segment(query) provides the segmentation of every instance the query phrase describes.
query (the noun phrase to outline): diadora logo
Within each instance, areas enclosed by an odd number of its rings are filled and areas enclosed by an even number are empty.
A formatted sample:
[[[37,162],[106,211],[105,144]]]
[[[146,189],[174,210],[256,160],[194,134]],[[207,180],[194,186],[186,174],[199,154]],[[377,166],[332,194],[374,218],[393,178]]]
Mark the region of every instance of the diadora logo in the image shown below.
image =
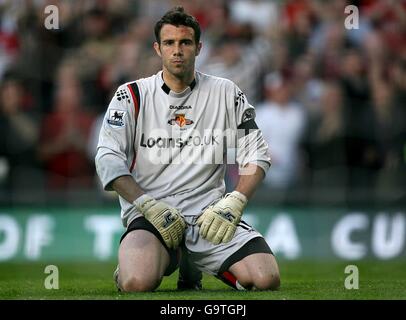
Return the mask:
[[[176,123],[179,127],[182,127],[190,125],[194,123],[192,120],[186,118],[185,115],[186,114],[175,114],[175,118],[169,120],[168,123],[168,124],[173,125]]]
[[[192,109],[192,106],[188,105],[183,106],[181,105],[179,106],[171,105],[170,104],[169,109],[174,110],[187,110]]]

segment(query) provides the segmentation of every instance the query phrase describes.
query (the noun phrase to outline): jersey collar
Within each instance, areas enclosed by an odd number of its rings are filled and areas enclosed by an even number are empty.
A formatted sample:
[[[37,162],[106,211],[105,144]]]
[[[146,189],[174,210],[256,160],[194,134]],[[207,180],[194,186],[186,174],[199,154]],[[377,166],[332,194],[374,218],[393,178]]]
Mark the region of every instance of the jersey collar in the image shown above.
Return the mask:
[[[161,80],[162,86],[161,84],[161,88],[167,95],[171,95],[179,97],[189,93],[195,88],[196,84],[196,76],[193,80],[185,90],[179,93],[178,93],[171,91],[171,90],[164,81],[163,78],[163,73],[164,72],[160,71],[159,79]]]

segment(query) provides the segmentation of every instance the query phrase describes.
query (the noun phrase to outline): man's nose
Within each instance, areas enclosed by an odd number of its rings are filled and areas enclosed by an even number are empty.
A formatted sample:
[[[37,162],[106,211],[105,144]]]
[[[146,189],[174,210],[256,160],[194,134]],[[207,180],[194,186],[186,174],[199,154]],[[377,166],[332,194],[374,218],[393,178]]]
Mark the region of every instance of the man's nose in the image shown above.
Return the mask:
[[[174,55],[181,55],[183,54],[181,44],[179,43],[175,43],[174,48]]]

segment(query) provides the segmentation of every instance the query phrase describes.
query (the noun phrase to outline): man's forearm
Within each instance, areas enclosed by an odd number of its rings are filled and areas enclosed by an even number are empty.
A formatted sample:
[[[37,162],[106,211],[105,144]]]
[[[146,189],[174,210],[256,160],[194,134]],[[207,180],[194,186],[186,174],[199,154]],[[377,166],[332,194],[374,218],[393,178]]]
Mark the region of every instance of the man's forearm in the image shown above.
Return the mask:
[[[121,196],[129,202],[131,203],[143,194],[144,194],[144,192],[138,185],[135,181],[133,177],[129,175],[125,175],[127,176],[122,176],[114,180],[111,185],[114,190]]]
[[[262,181],[265,176],[264,170],[258,166],[254,164],[251,163],[246,166],[243,170],[247,172],[250,172],[252,174],[241,175],[239,176],[239,180],[235,189],[235,190],[240,192],[245,195],[248,199],[253,195],[255,191],[258,186]]]

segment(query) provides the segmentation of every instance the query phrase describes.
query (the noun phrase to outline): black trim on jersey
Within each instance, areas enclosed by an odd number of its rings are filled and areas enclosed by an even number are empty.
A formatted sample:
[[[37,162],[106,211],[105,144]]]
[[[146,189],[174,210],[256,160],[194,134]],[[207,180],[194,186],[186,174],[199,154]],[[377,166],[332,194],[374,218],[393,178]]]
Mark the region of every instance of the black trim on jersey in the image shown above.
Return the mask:
[[[254,130],[258,129],[258,127],[254,119],[252,119],[245,122],[244,122],[237,127],[237,129],[241,129],[243,130],[238,130],[238,138],[240,138],[249,134],[250,132],[250,130]],[[241,131],[244,130],[243,132]]]
[[[170,92],[170,88],[165,84],[167,83],[164,82],[161,88],[162,88],[163,91],[167,94],[171,93]]]
[[[196,81],[194,78],[193,80],[189,85],[189,86],[191,89],[192,91],[196,85]]]
[[[250,230],[253,228],[244,221],[242,219],[239,224],[238,222],[238,226],[239,226],[246,230]]]
[[[138,110],[139,112],[140,104],[140,93],[138,88],[138,84],[137,86],[136,82],[132,82],[134,83],[130,83],[130,85],[132,89],[137,101],[136,101],[138,106]]]
[[[273,255],[272,251],[263,237],[255,237],[247,242],[246,244],[226,259],[221,266],[217,274],[221,274],[227,271],[232,265],[246,257],[252,254],[257,253],[268,253]]]
[[[163,91],[167,94],[169,94],[171,89],[167,86],[165,82],[164,82],[161,88],[162,88]],[[189,88],[190,87],[192,91],[196,85],[196,81],[194,78],[193,81],[189,84]]]
[[[134,107],[134,118],[135,128],[137,127],[138,119],[139,114],[141,106],[140,103],[140,94],[138,86],[136,82],[131,83],[126,86],[130,89],[132,98],[133,100],[135,99],[136,101],[133,101]],[[130,171],[131,173],[134,168],[136,159],[136,152],[134,147],[134,150],[133,159],[130,167]],[[133,146],[135,146],[135,140],[136,136],[134,133]]]
[[[240,124],[237,129],[244,129],[248,130],[253,129],[258,129],[258,127],[254,119],[250,119],[252,120],[249,120]]]

